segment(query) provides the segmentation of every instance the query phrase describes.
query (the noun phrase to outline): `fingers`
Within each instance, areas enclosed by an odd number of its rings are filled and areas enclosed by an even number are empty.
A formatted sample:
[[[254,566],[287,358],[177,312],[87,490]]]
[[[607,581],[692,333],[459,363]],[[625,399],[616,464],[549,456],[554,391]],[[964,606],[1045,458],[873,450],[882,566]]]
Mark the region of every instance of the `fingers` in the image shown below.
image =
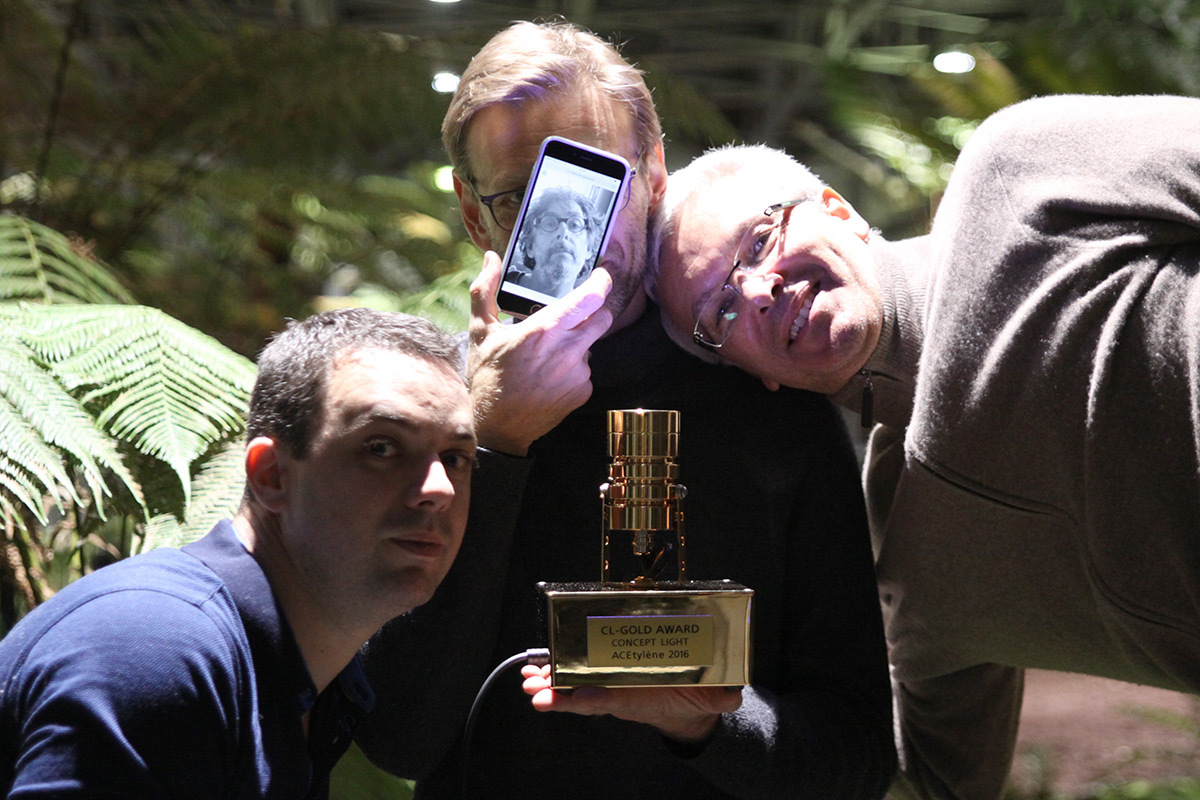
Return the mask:
[[[608,272],[599,269],[567,296],[514,325],[500,325],[494,295],[502,266],[495,253],[488,253],[479,277],[472,285],[472,316],[467,371],[476,412],[476,432],[480,445],[514,455],[525,456],[531,443],[546,433],[589,398],[593,388],[590,380],[589,349],[611,327],[612,313],[603,305],[612,285]]]
[[[490,250],[484,253],[482,269],[470,286],[471,314],[472,318],[470,328],[472,339],[477,341],[486,331],[487,326],[499,321],[499,310],[496,299],[502,272],[502,263],[498,254]]]
[[[608,331],[612,323],[612,314],[603,304],[612,287],[611,278],[605,270],[597,268],[586,281],[558,301],[541,309],[526,319],[521,325],[528,335],[533,335],[535,331],[543,334],[548,347],[557,353],[556,358],[573,360],[586,359],[586,354],[592,345]]]
[[[527,321],[532,321],[544,329],[561,328],[572,330],[585,323],[594,322],[612,288],[612,280],[607,271],[602,268],[596,268],[584,282],[558,301],[545,307],[529,317]],[[611,323],[611,315],[605,312],[606,321],[604,325],[605,331]]]
[[[527,664],[522,667],[521,672],[522,676],[527,679],[534,678],[540,678],[547,681],[549,680],[551,667],[549,664],[541,666],[531,664]]]
[[[538,710],[549,710],[587,715],[600,715],[609,714],[625,719],[650,723],[663,722],[672,717],[682,720],[708,717],[738,710],[742,702],[741,687],[681,687],[676,689],[631,687],[616,689],[597,687],[580,687],[569,693],[552,690],[549,664],[542,667],[527,665],[522,670],[524,691],[533,698],[533,705]]]
[[[523,682],[522,687],[526,694],[531,696],[531,703],[535,710],[542,711],[554,710],[556,694],[550,687],[550,665],[542,667],[527,665],[522,668]]]

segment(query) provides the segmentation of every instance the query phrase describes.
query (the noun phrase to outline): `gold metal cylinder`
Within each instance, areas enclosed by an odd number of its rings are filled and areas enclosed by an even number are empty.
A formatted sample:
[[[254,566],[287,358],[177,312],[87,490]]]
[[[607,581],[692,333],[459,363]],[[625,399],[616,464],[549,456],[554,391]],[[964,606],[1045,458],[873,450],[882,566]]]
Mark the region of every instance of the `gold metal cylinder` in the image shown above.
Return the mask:
[[[609,455],[612,459],[634,458],[652,458],[673,460],[678,456],[679,412],[675,410],[628,409],[624,410],[609,410],[608,415]]]
[[[678,451],[679,411],[632,409],[608,411],[608,447],[611,460],[605,508],[607,526],[614,530],[672,530],[675,526],[674,507],[679,495],[677,488],[678,467],[675,461]]]

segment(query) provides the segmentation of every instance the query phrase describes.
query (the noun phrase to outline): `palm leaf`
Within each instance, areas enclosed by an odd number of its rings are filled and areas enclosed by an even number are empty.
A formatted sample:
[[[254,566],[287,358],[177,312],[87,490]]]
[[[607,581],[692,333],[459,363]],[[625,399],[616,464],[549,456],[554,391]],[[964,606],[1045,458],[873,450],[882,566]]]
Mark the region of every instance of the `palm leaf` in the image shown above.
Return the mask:
[[[156,515],[146,526],[143,549],[147,550],[159,547],[180,547],[203,536],[220,520],[233,516],[239,507],[245,486],[244,449],[240,441],[233,441],[220,448],[216,454],[205,463],[192,484],[191,497],[182,521],[170,514]]]
[[[38,364],[34,352],[22,342],[11,336],[14,326],[6,326],[11,333],[0,340],[0,372],[7,377],[0,385],[0,440],[4,445],[0,460],[0,485],[44,524],[47,520],[41,497],[52,497],[56,501],[64,493],[78,504],[80,500],[64,460],[64,455],[79,464],[82,477],[96,503],[99,515],[104,516],[103,498],[112,494],[105,481],[106,472],[115,476],[140,504],[144,505],[139,486],[123,463],[114,444],[99,428],[78,401]]]
[[[36,222],[14,215],[0,214],[0,300],[24,300],[46,303],[129,303],[132,299],[111,274],[96,262],[77,252],[63,235]]]
[[[214,444],[238,435],[244,428],[244,416],[255,373],[254,364],[216,341],[155,309],[138,306],[96,306],[0,306],[0,319],[21,332],[22,338],[70,393],[83,392],[79,402],[93,413],[101,430],[170,465],[183,488],[186,502],[190,493],[190,465]]]

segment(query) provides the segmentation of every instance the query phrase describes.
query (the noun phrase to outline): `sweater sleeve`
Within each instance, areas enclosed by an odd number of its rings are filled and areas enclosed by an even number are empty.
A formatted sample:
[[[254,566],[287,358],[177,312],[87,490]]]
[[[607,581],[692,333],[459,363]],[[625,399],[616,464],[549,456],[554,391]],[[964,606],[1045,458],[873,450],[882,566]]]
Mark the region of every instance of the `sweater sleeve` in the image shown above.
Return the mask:
[[[715,735],[691,765],[728,794],[742,798],[820,797],[831,798],[877,798],[883,796],[896,770],[886,652],[857,466],[843,426],[832,408],[823,403],[825,413],[805,429],[811,445],[799,468],[805,479],[793,502],[786,529],[788,557],[780,671],[772,689],[758,683],[745,688],[740,710],[724,715]]]
[[[393,774],[410,779],[423,779],[445,756],[461,736],[473,699],[491,671],[513,533],[532,460],[479,448],[477,468],[472,480],[472,493],[468,524],[460,551],[450,571],[430,602],[388,623],[368,643],[364,651],[364,666],[377,698],[372,711],[354,732],[356,742],[372,762]]]
[[[893,793],[908,797],[953,800],[957,798],[1000,798],[1008,780],[1017,737],[1024,686],[1024,669],[993,664],[981,664],[963,670],[929,679],[898,684],[895,688],[902,750],[906,767]]]
[[[5,685],[5,729],[15,730],[17,755],[9,798],[221,798],[245,778],[248,766],[239,756],[239,719],[251,709],[241,707],[238,687],[247,684],[250,674],[238,665],[229,631],[196,605],[160,592],[139,590],[108,593],[79,605],[45,628],[17,628],[9,645],[20,647]],[[32,629],[32,640],[22,631]]]

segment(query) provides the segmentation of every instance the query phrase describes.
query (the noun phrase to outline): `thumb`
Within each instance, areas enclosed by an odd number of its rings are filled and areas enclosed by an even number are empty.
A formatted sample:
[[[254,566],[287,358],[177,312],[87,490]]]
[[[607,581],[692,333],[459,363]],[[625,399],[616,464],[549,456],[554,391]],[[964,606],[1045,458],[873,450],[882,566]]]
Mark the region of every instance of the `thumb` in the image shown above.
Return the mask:
[[[531,316],[530,320],[536,318],[548,329],[561,327],[566,330],[572,330],[592,317],[603,305],[612,288],[612,278],[604,268],[596,267],[586,280],[554,304],[548,305]],[[607,331],[607,326],[600,333]]]
[[[488,326],[499,321],[499,310],[496,298],[502,274],[502,261],[496,252],[490,250],[485,252],[480,272],[470,286],[471,314],[470,330],[472,341],[477,341],[482,337]]]

